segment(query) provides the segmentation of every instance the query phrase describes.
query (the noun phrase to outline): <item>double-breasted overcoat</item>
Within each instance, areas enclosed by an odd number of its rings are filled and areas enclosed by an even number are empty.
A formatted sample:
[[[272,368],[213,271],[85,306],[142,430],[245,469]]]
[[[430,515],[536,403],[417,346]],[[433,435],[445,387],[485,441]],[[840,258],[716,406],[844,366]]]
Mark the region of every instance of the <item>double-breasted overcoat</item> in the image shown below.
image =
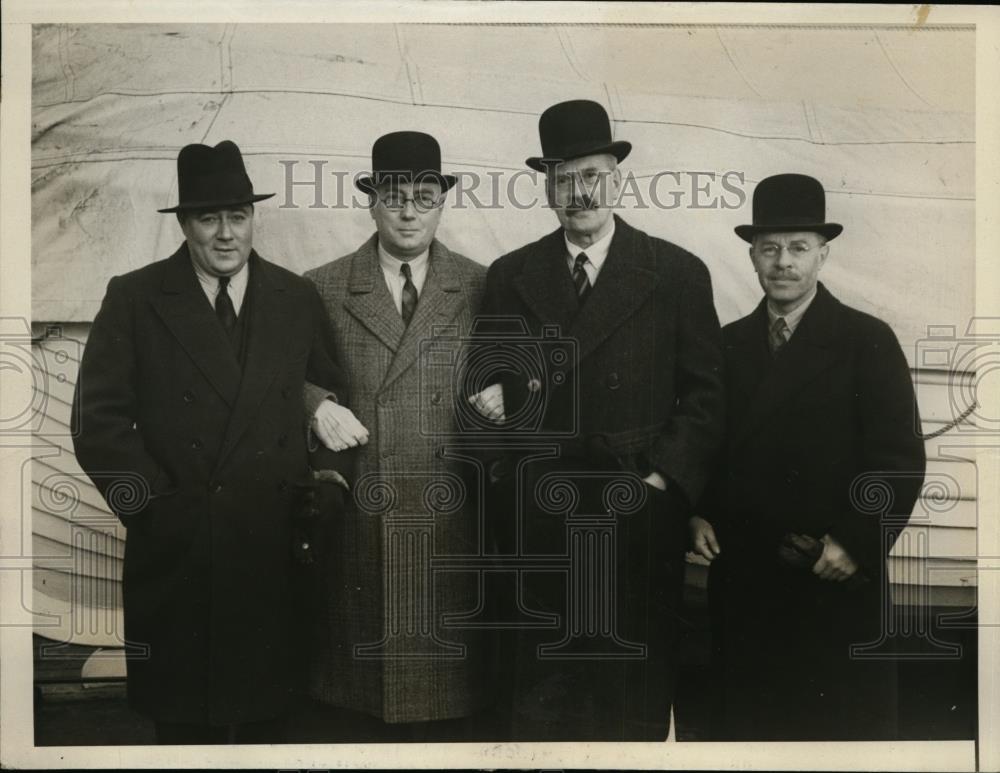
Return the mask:
[[[354,451],[356,461],[347,511],[332,524],[326,580],[326,614],[321,621],[310,668],[311,695],[323,702],[372,714],[388,722],[411,722],[463,717],[482,707],[486,690],[482,638],[453,624],[458,616],[473,612],[479,601],[477,573],[442,566],[441,560],[479,555],[481,536],[475,466],[450,457],[457,449],[455,404],[462,347],[481,301],[485,268],[434,240],[430,245],[428,272],[413,317],[407,327],[395,306],[379,264],[377,234],[356,251],[305,274],[317,287],[333,326],[337,348],[351,385],[350,408],[369,431],[369,442]],[[311,412],[325,395],[320,389],[306,401]]]
[[[77,459],[127,528],[123,574],[124,631],[128,644],[128,692],[131,706],[159,721],[225,725],[278,717],[289,705],[302,677],[292,532],[299,487],[309,479],[303,396],[305,377],[345,396],[342,374],[334,363],[325,312],[311,283],[251,253],[248,288],[240,315],[246,328],[243,364],[200,286],[185,243],[172,257],[112,279],[87,341],[76,386],[73,431]]]

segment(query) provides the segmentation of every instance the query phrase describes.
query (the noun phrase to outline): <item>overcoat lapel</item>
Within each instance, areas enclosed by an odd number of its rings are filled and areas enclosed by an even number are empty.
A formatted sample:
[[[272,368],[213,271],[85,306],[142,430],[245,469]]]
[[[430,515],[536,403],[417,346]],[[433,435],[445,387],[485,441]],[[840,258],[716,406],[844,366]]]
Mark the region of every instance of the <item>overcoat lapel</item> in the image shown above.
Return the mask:
[[[658,277],[654,269],[654,258],[648,250],[642,248],[635,236],[635,231],[616,216],[616,229],[605,262],[589,295],[570,326],[569,335],[577,341],[578,357],[581,361],[595,349],[641,306],[656,286]],[[569,274],[564,255],[563,273]]]
[[[191,359],[224,400],[233,407],[240,387],[241,369],[233,353],[232,346],[197,280],[186,242],[169,258],[161,288],[161,295],[153,301],[154,309]]]
[[[418,360],[422,344],[435,336],[435,327],[442,326],[454,317],[466,302],[461,290],[457,262],[448,250],[436,240],[431,243],[427,276],[412,318],[400,340],[399,346],[383,381],[382,388],[386,388]],[[391,311],[396,318],[402,320],[392,304]],[[456,331],[461,335],[466,331]]]
[[[239,392],[227,430],[217,467],[221,465],[233,449],[257,414],[258,408],[268,388],[287,358],[286,332],[291,326],[285,321],[292,311],[288,304],[286,287],[280,276],[253,251],[250,258],[251,305],[248,321],[246,352]]]
[[[733,445],[738,445],[749,437],[774,413],[779,410],[806,387],[815,382],[837,362],[838,318],[838,303],[823,286],[819,285],[816,296],[791,338],[760,380],[743,422],[734,429]],[[765,309],[762,334],[766,336],[767,317]]]
[[[349,280],[349,294],[345,301],[345,309],[392,351],[396,352],[405,331],[405,327],[385,283],[378,259],[376,233],[351,257],[352,263]]]
[[[514,278],[513,284],[524,302],[543,324],[559,325],[561,335],[567,335],[571,324],[578,310],[578,302],[570,271],[567,266],[567,254],[562,228],[541,239],[537,250],[530,257],[522,273]]]

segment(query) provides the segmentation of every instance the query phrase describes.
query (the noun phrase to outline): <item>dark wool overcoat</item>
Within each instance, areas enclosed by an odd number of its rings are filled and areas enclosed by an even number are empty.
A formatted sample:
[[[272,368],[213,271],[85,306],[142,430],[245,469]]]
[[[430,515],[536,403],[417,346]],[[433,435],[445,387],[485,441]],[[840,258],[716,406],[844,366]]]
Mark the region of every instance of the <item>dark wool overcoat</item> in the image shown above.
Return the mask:
[[[75,392],[74,443],[77,459],[127,528],[123,578],[125,635],[129,643],[128,694],[133,708],[159,721],[223,724],[264,720],[284,713],[302,674],[291,543],[292,516],[300,485],[309,477],[303,398],[305,377],[347,396],[333,358],[328,325],[319,297],[309,282],[251,253],[248,286],[240,316],[244,327],[243,366],[196,277],[186,243],[172,257],[112,279],[87,341]]]
[[[708,271],[700,259],[677,246],[637,230],[616,216],[614,237],[595,284],[582,305],[578,302],[561,229],[498,259],[489,269],[477,357],[510,350],[509,356],[497,355],[494,371],[502,384],[507,420],[498,433],[511,450],[500,464],[490,510],[491,537],[498,555],[530,559],[513,579],[517,593],[503,612],[516,627],[505,643],[500,679],[506,688],[512,738],[547,740],[663,740],[667,734],[674,679],[674,651],[689,502],[700,496],[724,433],[721,337]],[[666,494],[640,481],[655,470],[669,481]],[[599,520],[592,526],[573,526],[577,517]],[[577,494],[565,496],[564,480]]]
[[[722,551],[710,571],[710,592],[716,625],[715,674],[721,678],[721,697],[715,731],[720,738],[759,740],[849,740],[893,738],[896,725],[896,663],[880,658],[884,616],[889,614],[885,576],[886,558],[895,535],[906,523],[922,485],[925,469],[924,447],[909,368],[893,332],[883,321],[839,303],[822,284],[787,345],[773,358],[768,347],[766,300],[750,315],[724,328],[730,429],[719,475],[710,486],[704,511],[714,523]],[[819,538],[830,533],[860,565],[866,583],[822,581],[808,569],[792,568],[778,560],[778,545],[787,532]]]

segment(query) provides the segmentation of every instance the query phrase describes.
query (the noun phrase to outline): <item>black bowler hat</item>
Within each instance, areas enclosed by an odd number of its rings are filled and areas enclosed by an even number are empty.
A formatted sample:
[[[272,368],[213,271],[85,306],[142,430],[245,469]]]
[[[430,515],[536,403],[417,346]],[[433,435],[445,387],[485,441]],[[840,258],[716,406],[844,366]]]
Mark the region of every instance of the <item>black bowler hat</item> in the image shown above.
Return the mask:
[[[764,179],[756,187],[753,197],[753,224],[734,227],[735,233],[747,242],[752,242],[755,234],[766,232],[810,231],[819,233],[827,239],[833,239],[841,233],[844,228],[839,223],[825,223],[825,193],[821,182],[809,176],[789,173],[772,176]]]
[[[538,171],[545,171],[546,166],[589,155],[609,153],[621,161],[630,153],[632,146],[628,141],[613,141],[610,122],[607,112],[599,103],[588,100],[572,100],[553,105],[544,111],[539,120],[539,132],[543,155],[539,157],[531,157],[526,160],[526,165]]]
[[[179,204],[173,207],[157,210],[162,213],[170,213],[184,210],[243,205],[270,198],[276,194],[254,194],[252,184],[247,174],[241,153],[237,145],[226,139],[213,147],[202,144],[190,144],[182,148],[178,156],[177,165]]]
[[[434,137],[426,133],[411,131],[398,131],[381,136],[374,143],[372,149],[372,175],[355,180],[357,187],[366,193],[373,193],[379,184],[385,181],[396,183],[430,181],[438,182],[444,192],[456,184],[455,176],[441,174],[441,153],[439,144]]]

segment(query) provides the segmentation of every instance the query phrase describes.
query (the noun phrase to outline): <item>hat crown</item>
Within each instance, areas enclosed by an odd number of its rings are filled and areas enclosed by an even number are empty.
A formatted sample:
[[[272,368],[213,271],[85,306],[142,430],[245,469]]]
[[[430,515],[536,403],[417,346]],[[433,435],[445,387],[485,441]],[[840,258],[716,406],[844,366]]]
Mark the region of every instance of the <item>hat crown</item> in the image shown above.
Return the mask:
[[[428,172],[440,174],[441,168],[441,153],[439,144],[433,136],[425,133],[413,131],[398,131],[381,136],[374,142],[372,150],[372,172],[377,177],[390,176],[394,173],[408,177],[415,177]]]
[[[547,157],[559,157],[564,148],[589,143],[596,146],[610,143],[612,139],[610,120],[606,111],[599,103],[588,100],[572,100],[553,105],[544,111],[539,120],[539,132],[543,154]]]
[[[607,112],[603,106],[595,101],[579,99],[560,102],[546,109],[539,118],[539,135],[543,154],[541,158],[528,159],[528,165],[539,170],[543,168],[542,160],[553,161],[567,160],[598,153],[607,153],[613,155],[620,161],[626,157],[632,148],[629,142],[613,140],[611,123]]]
[[[753,200],[753,221],[755,226],[807,224],[816,224],[825,222],[825,192],[820,182],[814,178],[800,174],[782,174],[769,177],[760,182],[755,190]]]
[[[179,203],[174,207],[159,211],[168,212],[189,209],[244,205],[273,196],[273,194],[256,195],[246,170],[240,149],[233,141],[225,140],[213,147],[198,143],[186,145],[181,150],[177,159],[177,170]]]
[[[786,173],[768,177],[758,183],[753,196],[753,224],[736,226],[736,234],[750,242],[755,234],[764,232],[815,231],[830,240],[843,232],[840,224],[826,222],[825,203],[825,192],[821,183],[814,178],[804,174]]]

